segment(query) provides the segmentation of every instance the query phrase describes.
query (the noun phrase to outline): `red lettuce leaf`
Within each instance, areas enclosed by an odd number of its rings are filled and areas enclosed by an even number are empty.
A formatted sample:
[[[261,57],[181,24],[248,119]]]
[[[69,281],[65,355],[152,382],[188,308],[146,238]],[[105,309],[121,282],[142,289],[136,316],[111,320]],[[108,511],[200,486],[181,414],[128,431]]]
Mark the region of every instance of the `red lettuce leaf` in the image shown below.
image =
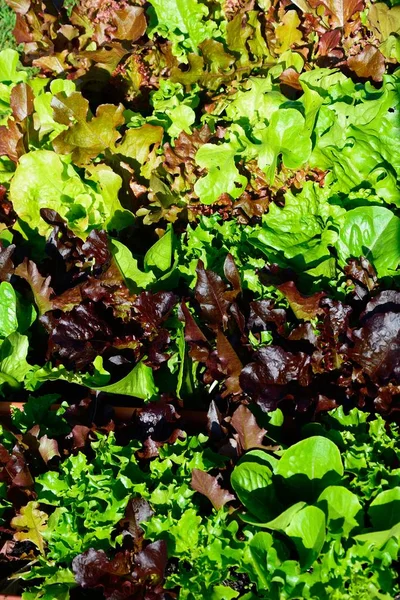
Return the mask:
[[[246,406],[242,405],[237,408],[232,417],[230,423],[236,431],[236,437],[243,451],[258,447],[265,447],[263,441],[267,432],[265,429],[259,427],[253,414]]]
[[[229,501],[235,500],[235,496],[226,490],[220,487],[217,478],[205,472],[198,469],[193,469],[192,476],[191,485],[193,489],[207,497],[213,505],[216,510],[218,510],[224,506]]]
[[[209,326],[215,329],[221,326],[226,329],[228,321],[228,310],[230,302],[226,297],[226,286],[220,276],[211,271],[204,268],[204,263],[200,259],[196,268],[197,276],[197,281],[195,289],[195,296],[200,305],[203,317]]]

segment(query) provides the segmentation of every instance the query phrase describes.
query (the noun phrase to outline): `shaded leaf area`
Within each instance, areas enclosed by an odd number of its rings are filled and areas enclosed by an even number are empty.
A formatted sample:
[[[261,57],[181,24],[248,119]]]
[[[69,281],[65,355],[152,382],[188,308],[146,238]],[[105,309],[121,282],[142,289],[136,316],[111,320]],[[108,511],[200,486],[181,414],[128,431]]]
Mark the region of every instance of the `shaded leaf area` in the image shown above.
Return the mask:
[[[232,254],[218,255],[219,274],[206,267],[201,259],[197,261],[194,281],[185,277],[184,264],[174,272],[170,285],[175,292],[137,289],[133,278],[130,284],[113,250],[113,242],[104,231],[93,231],[83,242],[54,211],[42,210],[41,215],[52,228],[46,247],[48,257],[38,265],[27,257],[15,267],[18,256],[4,250],[4,291],[10,294],[10,314],[4,324],[3,360],[0,364],[3,389],[17,400],[43,387],[43,393],[58,392],[57,385],[77,384],[82,398],[91,390],[118,397],[133,396],[138,404],[161,397],[178,408],[208,410],[212,401],[226,418],[231,415],[236,403],[255,404],[266,412],[281,407],[285,412],[309,415],[341,405],[365,407],[369,410],[387,413],[397,410],[399,365],[399,292],[390,288],[390,280],[380,283],[368,259],[350,259],[345,267],[342,297],[334,299],[322,292],[304,294],[304,281],[291,271],[260,260],[249,277],[246,264],[239,270]],[[22,329],[15,316],[17,296],[6,279],[11,279],[18,293],[30,298],[38,311],[38,320]],[[144,262],[159,264],[168,255],[166,264],[172,261],[169,249],[172,242],[167,232],[148,251]],[[39,442],[42,456],[48,461],[57,455],[50,427],[41,431]],[[237,428],[238,444],[245,449],[258,437],[249,430]],[[146,275],[138,269],[131,277]],[[147,451],[156,451],[157,446],[150,444]],[[17,364],[21,377],[14,376]]]
[[[199,322],[184,306],[181,317],[185,320],[185,336],[191,357],[206,366],[203,377],[205,383],[218,382],[221,399],[217,401],[222,408],[227,398],[235,402],[254,402],[265,412],[281,407],[285,410],[303,412],[327,410],[339,405],[366,407],[370,410],[389,411],[395,410],[398,402],[397,382],[399,365],[397,347],[399,338],[398,305],[398,291],[380,291],[370,265],[352,260],[345,269],[352,285],[346,298],[341,301],[328,298],[320,293],[307,297],[300,294],[293,280],[276,286],[284,295],[290,307],[285,309],[279,300],[248,300],[247,295],[240,295],[227,302],[231,286],[205,269],[200,262],[198,269],[199,275],[195,293],[199,306],[198,312]],[[247,433],[239,427],[238,431],[242,446],[246,448]],[[274,278],[281,277],[286,275],[276,270]]]
[[[116,260],[112,255],[110,239],[104,231],[93,231],[84,242],[73,234],[64,221],[56,212],[43,209],[41,215],[53,230],[46,244],[48,258],[39,266],[27,257],[15,267],[12,258],[13,247],[9,246],[3,250],[4,280],[11,278],[24,295],[30,296],[38,311],[42,330],[35,338],[38,343],[39,354],[32,356],[36,364],[51,361],[53,366],[63,365],[68,369],[81,371],[92,365],[95,358],[102,356],[123,375],[128,373],[145,358],[148,365],[157,370],[169,357],[168,351],[169,333],[163,327],[177,302],[176,296],[171,292],[134,292],[129,288]],[[93,385],[107,383],[110,378],[102,368],[103,379],[93,379]],[[144,376],[151,372],[150,368],[144,365],[138,370]],[[47,332],[47,348],[42,345],[43,332]]]

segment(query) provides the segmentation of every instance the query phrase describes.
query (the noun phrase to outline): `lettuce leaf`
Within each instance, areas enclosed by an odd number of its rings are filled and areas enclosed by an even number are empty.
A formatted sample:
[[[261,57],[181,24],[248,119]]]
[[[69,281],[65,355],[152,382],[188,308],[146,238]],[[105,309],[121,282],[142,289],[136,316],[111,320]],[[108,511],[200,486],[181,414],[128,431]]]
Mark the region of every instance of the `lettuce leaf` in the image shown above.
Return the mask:
[[[212,38],[217,25],[212,20],[207,20],[208,12],[206,5],[195,0],[150,0],[155,18],[150,22],[150,26],[148,30],[149,35],[152,36],[156,33],[172,41],[172,53],[179,57],[185,62],[185,53],[188,51],[197,52],[199,44],[207,39]]]
[[[40,208],[48,208],[54,210],[67,220],[69,228],[79,237],[85,239],[91,230],[98,228],[121,229],[132,221],[131,213],[122,208],[117,196],[122,182],[121,178],[108,167],[103,165],[97,165],[91,169],[91,174],[88,180],[82,179],[68,159],[47,150],[37,150],[24,155],[21,158],[10,186],[10,198],[18,215],[18,228],[26,236],[38,234],[46,237],[53,230],[40,216]]]
[[[7,384],[13,388],[20,388],[26,376],[33,368],[27,361],[29,345],[28,337],[17,332],[14,332],[6,338],[0,343],[0,388],[3,384]]]
[[[332,274],[330,246],[334,245],[337,239],[336,225],[338,220],[345,211],[341,207],[328,203],[329,190],[320,189],[318,185],[307,181],[302,191],[296,195],[288,191],[285,196],[285,207],[279,208],[276,204],[272,204],[268,214],[264,216],[262,226],[249,231],[249,242],[273,259],[284,264],[290,264],[299,271],[305,271],[319,264],[324,262],[324,272],[329,278]]]
[[[340,219],[340,232],[336,245],[340,259],[343,265],[348,258],[364,256],[373,263],[380,277],[393,275],[400,262],[400,219],[389,210],[383,207],[369,206],[367,207],[359,207],[349,211]]]

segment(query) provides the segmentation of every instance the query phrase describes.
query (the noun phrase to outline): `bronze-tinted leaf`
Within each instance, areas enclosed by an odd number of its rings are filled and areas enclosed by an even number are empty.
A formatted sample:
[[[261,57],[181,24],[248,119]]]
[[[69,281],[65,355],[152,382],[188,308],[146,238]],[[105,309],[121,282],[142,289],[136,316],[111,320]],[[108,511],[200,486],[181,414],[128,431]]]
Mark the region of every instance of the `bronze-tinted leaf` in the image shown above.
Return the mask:
[[[143,498],[139,497],[135,497],[128,502],[124,518],[120,521],[120,525],[124,527],[126,532],[127,530],[132,537],[136,548],[139,549],[143,539],[144,531],[141,524],[149,520],[153,516],[154,512],[151,508],[149,503]]]
[[[55,439],[50,439],[46,434],[39,439],[39,452],[41,456],[46,464],[53,458],[56,456],[60,457],[61,456],[59,452],[58,443]]]
[[[143,164],[148,160],[151,150],[151,149],[159,147],[163,137],[163,127],[146,124],[141,127],[128,130],[120,144],[116,146],[114,151],[118,154],[129,159],[133,159]]]
[[[385,42],[391,34],[398,34],[400,27],[400,8],[397,4],[391,8],[383,2],[377,2],[372,4],[368,12],[368,21],[373,33],[378,39],[381,42]]]
[[[10,103],[14,118],[18,121],[24,121],[28,116],[32,114],[34,106],[33,104],[34,98],[32,88],[28,84],[24,83],[20,83],[13,87],[11,92]]]
[[[41,315],[52,309],[52,302],[50,299],[53,293],[50,283],[51,279],[50,276],[44,278],[40,273],[36,264],[28,259],[24,259],[24,262],[19,265],[15,271],[15,274],[27,281],[31,287],[34,298],[40,314]]]
[[[53,96],[52,103],[55,118],[61,123],[70,127],[57,136],[53,141],[54,150],[62,155],[72,153],[73,161],[79,165],[85,165],[108,148],[113,148],[115,143],[121,137],[117,129],[125,122],[123,115],[123,105],[102,104],[98,107],[95,116],[91,116],[87,100],[78,91],[68,95],[62,92]]]
[[[181,314],[185,322],[184,335],[185,340],[189,345],[189,355],[195,360],[205,363],[209,357],[211,349],[206,338],[200,329],[186,305],[185,303],[182,303],[180,307]]]
[[[354,259],[350,259],[344,269],[344,271],[349,278],[355,285],[355,290],[354,292],[357,298],[361,300],[366,296],[377,286],[377,276],[375,270],[369,261],[362,256],[360,260]]]
[[[82,96],[79,92],[74,92],[68,95],[64,93],[60,93],[53,96],[51,103],[55,120],[60,123],[69,127],[75,123],[86,120],[89,115],[89,103],[87,99]]]
[[[68,70],[68,64],[66,60],[69,51],[65,49],[61,52],[54,53],[53,55],[49,55],[38,58],[33,61],[33,66],[41,69],[44,73],[49,74],[60,75]]]
[[[77,449],[84,448],[87,442],[88,437],[90,433],[90,428],[84,425],[75,425],[72,430],[68,437],[72,439],[72,447],[74,450]]]
[[[19,44],[24,43],[29,43],[33,41],[33,36],[29,26],[26,20],[22,14],[16,13],[16,22],[15,26],[13,30],[13,34],[17,43]]]
[[[217,478],[205,472],[198,469],[193,469],[192,474],[191,486],[196,491],[206,496],[213,505],[216,510],[218,510],[224,506],[229,501],[235,500],[235,496],[226,490],[220,487]]]
[[[263,441],[267,431],[264,429],[259,427],[253,414],[246,406],[241,405],[236,410],[232,417],[231,424],[237,432],[238,440],[243,450],[248,450],[257,447],[263,447]]]
[[[275,30],[276,42],[274,49],[275,53],[282,54],[296,44],[302,42],[302,33],[299,28],[298,28],[301,22],[296,10],[288,10],[283,16]]]
[[[216,348],[218,359],[221,365],[223,371],[227,376],[224,382],[226,388],[222,394],[222,397],[232,394],[233,395],[239,394],[241,390],[239,379],[241,371],[243,366],[240,360],[232,346],[224,334],[218,329],[217,336],[217,344]]]
[[[364,0],[310,0],[310,4],[314,7],[322,5],[325,7],[327,13],[330,17],[332,27],[344,27],[354,14],[362,10],[364,6]]]
[[[326,295],[322,292],[317,293],[312,296],[303,296],[297,289],[293,281],[289,281],[278,286],[278,288],[284,295],[287,299],[291,308],[298,319],[309,320],[315,319],[317,315],[322,314],[323,310],[320,306],[320,301]]]
[[[4,249],[0,241],[0,281],[9,281],[14,270],[14,265],[11,257],[12,257],[15,249],[15,245],[13,243],[5,248]]]
[[[207,339],[195,321],[193,317],[187,307],[185,303],[182,303],[180,307],[185,321],[185,331],[184,335],[187,342],[202,342],[207,343]]]
[[[6,0],[7,5],[15,11],[16,13],[21,14],[26,14],[28,11],[31,5],[31,0]]]
[[[290,67],[285,69],[279,77],[281,84],[287,86],[296,90],[302,90],[302,88],[299,79],[300,75],[294,68]]]
[[[226,258],[224,264],[224,274],[226,278],[232,286],[232,293],[228,292],[228,297],[232,300],[238,296],[242,292],[241,286],[241,282],[240,275],[235,263],[233,256],[229,253]]]
[[[330,52],[340,44],[342,32],[339,28],[325,32],[320,38],[318,49],[320,56],[326,56],[330,54]]]
[[[367,45],[359,54],[350,57],[347,62],[350,69],[356,73],[358,77],[365,78],[372,78],[374,81],[378,82],[382,81],[382,77],[385,71],[385,59],[383,55],[375,46]]]
[[[20,509],[20,513],[11,520],[11,525],[16,531],[13,538],[19,541],[27,540],[33,542],[38,548],[41,554],[44,555],[44,544],[43,533],[47,526],[48,515],[39,509],[39,503],[32,501]]]
[[[111,32],[113,37],[119,40],[126,40],[134,42],[140,38],[145,33],[147,25],[144,9],[138,6],[130,6],[129,5],[118,10],[114,10],[112,15],[115,26],[115,31]]]
[[[195,289],[195,296],[200,305],[204,317],[208,324],[213,328],[220,326],[225,329],[228,322],[228,315],[227,310],[229,306],[229,302],[226,298],[225,294],[226,290],[226,286],[220,277],[215,273],[204,268],[204,263],[200,259],[196,269],[197,275],[197,281]]]
[[[5,125],[0,126],[0,156],[7,156],[15,163],[17,163],[19,158],[25,151],[23,143],[23,135],[15,122],[10,119],[6,127]]]

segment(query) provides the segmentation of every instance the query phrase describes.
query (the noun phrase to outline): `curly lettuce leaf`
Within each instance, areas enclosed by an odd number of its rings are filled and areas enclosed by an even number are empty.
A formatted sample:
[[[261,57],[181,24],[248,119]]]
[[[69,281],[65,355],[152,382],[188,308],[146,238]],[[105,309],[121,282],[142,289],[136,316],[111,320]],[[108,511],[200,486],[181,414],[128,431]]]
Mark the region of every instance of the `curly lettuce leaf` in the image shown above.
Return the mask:
[[[168,39],[172,42],[172,52],[184,61],[186,51],[197,52],[199,45],[205,40],[213,37],[217,25],[212,21],[207,19],[209,12],[206,5],[195,0],[150,0],[153,10],[154,17],[151,21],[148,33],[152,36],[156,33]]]
[[[336,242],[337,236],[334,226],[338,218],[345,212],[342,208],[328,203],[329,190],[321,190],[318,185],[308,181],[301,192],[296,195],[288,191],[285,196],[285,206],[281,208],[274,204],[271,205],[269,212],[263,219],[263,226],[249,231],[249,241],[267,255],[282,263],[282,257],[300,271],[306,271],[322,263],[324,264],[323,273],[327,276],[332,276],[331,254],[329,248]]]

